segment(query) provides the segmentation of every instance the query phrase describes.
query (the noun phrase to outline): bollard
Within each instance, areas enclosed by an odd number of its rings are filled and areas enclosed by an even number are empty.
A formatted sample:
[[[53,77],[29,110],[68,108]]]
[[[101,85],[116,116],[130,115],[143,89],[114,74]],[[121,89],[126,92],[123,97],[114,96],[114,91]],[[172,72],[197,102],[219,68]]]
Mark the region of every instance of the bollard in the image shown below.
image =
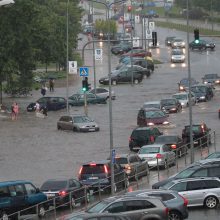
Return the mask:
[[[85,206],[87,209],[87,205],[89,204],[87,204],[89,200],[88,197],[89,195],[87,193],[87,188],[85,184],[84,189],[84,196]]]
[[[186,145],[184,145],[185,147],[186,148],[184,157],[185,161],[185,167],[187,163],[187,158],[188,146]]]
[[[139,184],[137,172],[137,167],[135,167],[135,176],[136,186],[138,190],[139,188]]]
[[[56,202],[54,197],[53,201],[54,213],[54,219],[56,219]]]
[[[214,147],[216,153],[216,134],[214,130]]]
[[[148,163],[146,168],[147,170],[147,181],[149,185],[150,180],[149,182],[150,176],[150,170],[148,165]]]
[[[157,159],[157,168],[158,176],[158,180],[159,182],[159,177],[160,177],[159,173],[159,169],[158,158]]]
[[[69,195],[69,202],[71,213],[73,209],[72,198],[72,192],[70,192]]]
[[[207,148],[208,154],[209,156],[209,152],[210,142],[210,135],[208,133],[207,138]]]
[[[176,162],[176,168],[178,172],[178,151],[176,150],[176,153],[175,153],[175,162]],[[181,152],[182,152],[182,149],[181,149]],[[182,148],[182,147],[181,147]],[[182,154],[182,153],[181,154]]]
[[[100,181],[98,183],[98,191],[99,197],[99,201],[101,201],[101,194]],[[107,190],[108,192],[108,189]]]
[[[202,146],[203,148],[202,143],[202,139],[200,137],[199,139],[198,142],[199,140],[200,153],[200,157],[202,160],[203,157]]]

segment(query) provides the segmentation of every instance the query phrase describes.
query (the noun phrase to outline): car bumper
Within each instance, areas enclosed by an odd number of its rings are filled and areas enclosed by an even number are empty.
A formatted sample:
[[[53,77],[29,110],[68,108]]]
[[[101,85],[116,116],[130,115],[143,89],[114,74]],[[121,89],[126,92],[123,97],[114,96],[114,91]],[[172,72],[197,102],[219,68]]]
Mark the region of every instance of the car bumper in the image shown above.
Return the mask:
[[[97,128],[80,128],[80,131],[83,132],[92,132],[99,131],[99,128],[95,127]]]
[[[148,166],[151,167],[157,167],[157,165],[160,166],[164,166],[165,165],[165,161],[160,159],[156,160],[158,159],[146,159],[148,163]]]

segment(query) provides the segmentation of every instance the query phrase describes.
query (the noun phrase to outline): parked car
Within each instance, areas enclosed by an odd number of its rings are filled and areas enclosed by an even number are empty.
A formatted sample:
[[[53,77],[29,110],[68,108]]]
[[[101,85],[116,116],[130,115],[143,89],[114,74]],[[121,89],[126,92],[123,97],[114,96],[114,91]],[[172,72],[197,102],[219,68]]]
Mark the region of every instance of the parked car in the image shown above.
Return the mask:
[[[216,161],[212,159],[207,159],[209,160],[200,160],[200,161],[190,165],[186,168],[185,169],[180,171],[168,178],[164,180],[158,182],[152,185],[153,190],[154,189],[158,189],[158,188],[163,186],[169,182],[173,180],[187,178],[206,177],[216,177],[220,178],[220,166],[219,161],[220,160]]]
[[[106,212],[111,213],[117,213],[124,214],[128,216],[132,219],[140,219],[142,218],[159,220],[158,219],[168,220],[168,209],[163,203],[160,199],[156,198],[134,197],[122,196],[116,196],[112,197],[106,198],[96,204],[90,208],[85,212],[90,213],[102,213]]]
[[[168,120],[168,115],[161,110],[160,109],[152,108],[141,108],[138,113],[137,120],[137,125],[140,126],[146,126],[163,125],[168,125],[170,124]]]
[[[184,40],[183,39],[175,38],[174,38],[171,43],[171,47],[174,48],[185,48],[185,44],[186,44]]]
[[[197,41],[195,40],[189,43],[189,48],[192,50],[208,50],[206,49],[214,50],[216,45],[214,44],[216,43],[206,41],[201,39]]]
[[[143,108],[147,109],[148,108],[154,108],[162,110],[162,105],[161,101],[147,101],[149,102],[145,102],[143,105]]]
[[[61,116],[57,123],[57,129],[60,130],[69,130],[81,132],[88,132],[99,131],[100,129],[98,125],[94,120],[87,116],[83,115],[63,115],[65,116]]]
[[[87,186],[87,187],[95,192],[99,192],[97,191],[100,190],[105,191],[110,193],[111,191],[111,177],[110,179],[111,173],[111,169],[110,160],[103,160],[99,161],[91,161],[83,164],[80,169],[79,172],[78,178],[79,180],[82,184]],[[124,170],[120,165],[116,164],[114,164],[114,182],[115,180],[114,188],[114,192],[118,191],[118,189],[127,187],[129,185],[129,181],[127,176]]]
[[[133,75],[133,80],[134,84],[136,84],[140,83],[143,79],[143,77],[147,71],[147,69],[145,69],[139,66],[135,66],[131,67],[132,66],[125,66],[127,67],[119,70],[118,70],[111,74],[111,83],[114,85],[121,83],[128,83],[132,82],[132,73]],[[109,78],[107,75],[106,77],[102,77],[99,81],[100,84],[104,84],[105,85],[109,84]]]
[[[160,101],[161,103],[162,108],[161,109],[166,113],[177,113],[182,111],[182,106],[180,102],[178,102],[180,101],[174,98],[165,98],[167,99],[163,99]]]
[[[183,78],[183,80],[182,78],[178,84],[179,90],[180,92],[185,91],[185,92],[188,91],[189,85],[189,79],[187,78]],[[191,78],[191,86],[198,84],[198,82],[193,78]]]
[[[161,188],[166,189],[177,191],[180,195],[181,195],[185,197],[188,201],[188,207],[195,206],[203,206],[210,209],[216,208],[219,203],[220,199],[220,182],[219,178],[211,177],[200,177],[198,178],[191,178],[174,180],[168,183]]]
[[[140,149],[141,147],[145,145],[154,143],[156,137],[163,134],[158,128],[154,127],[136,127],[132,132],[129,139],[129,149],[132,151],[136,151]]]
[[[193,138],[194,144],[200,146],[204,146],[208,145],[211,141],[211,139],[210,135],[211,129],[204,123],[200,123],[202,124],[193,124],[192,127]],[[185,143],[190,143],[190,126],[188,125],[184,127],[182,131],[182,137]]]
[[[177,156],[178,155],[180,157],[184,156],[185,154],[186,156],[187,150],[187,146],[186,148],[185,144],[180,136],[176,135],[161,135],[157,137],[156,136],[155,143],[156,144],[165,144],[169,146],[171,150],[173,150]]]
[[[97,95],[90,93],[86,93],[87,104],[107,104],[106,98],[102,97],[100,97]],[[73,94],[73,95],[69,97],[70,102],[69,103],[70,106],[83,106],[85,101],[84,102],[85,97],[84,99],[85,94]]]
[[[174,36],[169,36],[165,38],[165,45],[167,46],[171,46],[172,42],[176,37]]]
[[[220,83],[220,76],[217,75],[219,74],[205,74],[203,78],[202,79],[202,80],[204,84],[219,85]]]
[[[184,63],[185,61],[185,54],[184,54],[182,49],[173,49],[171,52],[171,63]]]
[[[122,55],[121,56],[119,61],[120,63],[120,60],[124,57],[128,56],[137,57],[148,57],[146,56],[152,57],[152,56],[151,52],[147,51],[144,49],[132,49],[134,50],[130,50],[129,52]]]
[[[155,190],[150,189],[144,190],[146,189],[142,190],[138,190],[131,192],[126,193],[125,196],[144,197],[153,197],[160,198],[169,210],[169,219],[172,220],[178,220],[187,219],[188,217],[188,210],[187,206],[188,204],[188,200],[174,191],[170,190],[165,190],[161,189]]]
[[[116,45],[111,48],[111,52],[115,55],[120,55],[126,53],[132,49],[132,46],[130,42],[125,42],[127,41],[123,42],[122,42]]]
[[[36,109],[36,102],[37,102],[40,104],[40,107],[44,107],[49,111],[54,111],[62,109],[65,109],[66,107],[66,102],[67,102],[65,98],[61,97],[41,97],[41,98],[37,100],[37,101],[33,103],[30,103],[27,107],[27,111],[30,112],[34,112]]]
[[[164,168],[165,169],[169,166],[174,165],[176,164],[176,160],[175,153],[171,150],[169,146],[164,144],[155,144],[154,142],[154,144],[142,146],[138,153],[139,157],[142,159],[147,160],[149,167],[157,167],[157,165]]]
[[[44,182],[40,188],[41,191],[46,195],[49,202],[48,204],[51,206],[57,206],[55,207],[62,206],[70,206],[75,207],[77,203],[78,204],[89,202],[89,192],[86,192],[84,187],[83,186],[78,180],[70,178],[71,179],[50,179]],[[55,203],[54,205],[54,200],[52,199],[55,199]]]
[[[26,208],[27,210],[21,212],[21,215],[32,213],[30,214],[36,214],[36,210],[38,213],[39,217],[43,217],[46,215],[46,211],[48,208],[48,204],[46,203],[47,199],[46,195],[43,193],[30,182],[28,181],[24,181],[20,180],[22,181],[10,181],[0,182],[0,218],[5,219],[10,219],[12,218],[8,216],[13,213],[17,212]],[[38,209],[37,211],[35,206],[33,209],[33,206],[39,204]],[[14,218],[17,218],[17,215],[13,215]]]
[[[141,177],[149,175],[149,169],[147,161],[145,161],[141,160],[137,154],[117,154],[115,158],[115,162],[121,166],[124,170],[129,178],[132,179],[138,179]]]
[[[220,158],[220,152],[218,151],[213,153],[212,153],[208,155],[205,159],[211,159]]]
[[[110,94],[108,89],[104,88],[100,88],[96,87],[96,89],[92,89],[88,92],[90,93],[98,95],[100,97],[107,99],[109,98],[109,94]],[[116,99],[116,96],[114,91],[112,89],[111,92],[111,99],[114,100]]]
[[[191,87],[191,91],[195,94],[197,102],[205,102],[210,100],[214,97],[214,93],[212,87],[210,85],[198,84],[196,85],[195,85]]]
[[[180,92],[182,93],[177,93],[171,96],[176,99],[180,102],[182,107],[188,107],[190,102],[189,99],[189,92]],[[191,94],[191,104],[194,105],[196,104],[196,98],[194,93],[192,91]]]

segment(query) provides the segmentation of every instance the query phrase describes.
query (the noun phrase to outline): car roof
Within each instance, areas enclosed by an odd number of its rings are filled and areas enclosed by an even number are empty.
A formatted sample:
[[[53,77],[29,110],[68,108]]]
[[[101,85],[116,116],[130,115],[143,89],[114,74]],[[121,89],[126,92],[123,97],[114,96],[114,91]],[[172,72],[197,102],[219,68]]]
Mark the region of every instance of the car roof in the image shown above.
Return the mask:
[[[150,145],[145,145],[140,148],[156,147],[158,147],[156,148],[164,146],[166,144],[148,144]]]
[[[83,163],[83,167],[85,165],[89,165],[95,163],[93,164],[103,165],[101,164],[106,164],[110,163],[110,160],[93,160],[95,161],[91,161]]]
[[[182,92],[173,94],[174,95],[186,95],[190,93],[188,92]]]
[[[220,165],[220,158],[211,158],[209,159],[203,159],[196,162],[195,161],[195,165],[196,163],[203,164],[212,164],[216,162],[219,162]]]
[[[152,130],[152,127],[138,127],[133,130],[133,131],[136,130]]]
[[[155,138],[164,137],[179,137],[179,135],[161,135]]]
[[[138,195],[144,193],[177,193],[172,190],[158,189],[142,189],[140,190],[136,190],[131,192],[127,192],[125,195],[131,196],[134,195]]]
[[[144,102],[144,104],[160,104],[160,103],[159,99],[158,101],[152,101]]]
[[[53,182],[60,181],[67,181],[71,179],[77,180],[73,178],[65,178],[61,177],[59,178],[55,178],[46,180],[45,182],[49,182],[49,181]]]
[[[30,181],[22,180],[13,180],[11,181],[6,181],[0,182],[0,187],[13,185],[18,184],[24,184],[29,183],[27,184],[31,183],[32,184]]]
[[[194,178],[190,178],[178,179],[172,180],[173,183],[186,182],[190,181],[205,180],[216,180],[220,181],[218,177],[192,177]]]
[[[117,153],[116,156],[116,158],[123,157],[135,156],[139,156],[137,154],[133,153]]]

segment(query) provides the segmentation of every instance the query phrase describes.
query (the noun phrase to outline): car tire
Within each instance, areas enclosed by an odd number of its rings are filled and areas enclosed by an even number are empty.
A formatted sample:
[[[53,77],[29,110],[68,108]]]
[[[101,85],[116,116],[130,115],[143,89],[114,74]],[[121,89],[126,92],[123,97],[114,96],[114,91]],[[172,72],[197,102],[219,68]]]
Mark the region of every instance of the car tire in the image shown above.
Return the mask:
[[[115,80],[113,80],[112,83],[112,85],[117,85],[117,81]]]
[[[170,211],[169,214],[168,219],[171,220],[182,220],[183,218],[181,214],[182,213],[180,213],[176,211]]]
[[[214,196],[208,196],[204,201],[204,206],[207,208],[212,209],[216,208],[219,202],[217,198]]]
[[[38,209],[38,217],[40,218],[44,218],[46,215],[46,210],[44,206],[42,205],[40,205]]]
[[[73,130],[73,132],[77,132],[78,131],[76,127],[74,127]]]
[[[138,79],[135,79],[134,82],[134,84],[138,84],[139,83]]]
[[[57,130],[61,130],[61,128],[58,124],[57,129]]]

